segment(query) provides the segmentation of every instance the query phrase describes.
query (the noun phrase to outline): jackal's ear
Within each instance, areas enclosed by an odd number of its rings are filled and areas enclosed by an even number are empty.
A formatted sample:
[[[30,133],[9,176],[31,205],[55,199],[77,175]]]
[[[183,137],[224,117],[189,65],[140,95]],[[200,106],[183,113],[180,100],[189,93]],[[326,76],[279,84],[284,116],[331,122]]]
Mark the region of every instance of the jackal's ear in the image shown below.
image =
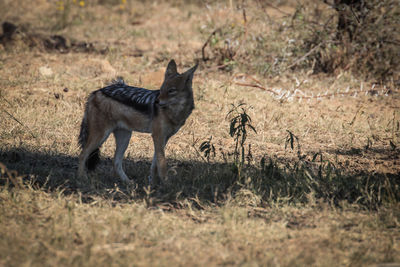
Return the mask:
[[[198,66],[198,62],[196,65],[187,71],[186,70],[186,74],[187,72],[188,74],[193,76],[194,73]]]
[[[177,74],[177,67],[175,61],[172,59],[169,63],[166,70],[165,74],[165,78],[167,78],[173,76]]]
[[[190,86],[191,86],[195,70],[197,69],[198,65],[197,63],[195,66],[185,72],[184,74],[186,78],[186,84],[190,84]]]

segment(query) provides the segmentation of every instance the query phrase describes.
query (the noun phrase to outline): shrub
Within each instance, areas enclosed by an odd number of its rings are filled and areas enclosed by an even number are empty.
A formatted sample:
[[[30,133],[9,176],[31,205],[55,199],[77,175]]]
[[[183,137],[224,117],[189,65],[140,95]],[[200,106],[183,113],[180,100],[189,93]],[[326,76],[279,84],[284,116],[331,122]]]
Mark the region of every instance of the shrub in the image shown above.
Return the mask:
[[[315,73],[322,72],[331,73],[338,69],[350,70],[357,75],[367,79],[375,79],[381,82],[386,82],[392,79],[399,79],[400,63],[400,33],[398,25],[400,25],[400,8],[396,0],[387,0],[381,1],[373,0],[368,2],[360,1],[336,1],[332,6],[337,13],[329,17],[321,15],[317,16],[315,14],[321,13],[320,6],[316,5],[313,10],[306,6],[299,6],[294,19],[294,32],[300,40],[300,49],[293,46],[293,53],[302,56],[308,51],[315,50],[302,63],[295,66],[312,67]]]

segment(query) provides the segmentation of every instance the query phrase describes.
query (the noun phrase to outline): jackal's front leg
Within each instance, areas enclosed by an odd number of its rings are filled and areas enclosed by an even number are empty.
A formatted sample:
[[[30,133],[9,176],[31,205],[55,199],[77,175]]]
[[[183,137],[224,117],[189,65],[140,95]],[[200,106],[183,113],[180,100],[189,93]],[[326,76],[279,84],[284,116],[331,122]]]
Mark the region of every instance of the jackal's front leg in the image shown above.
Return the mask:
[[[114,134],[116,142],[116,148],[114,160],[113,165],[114,163],[114,171],[123,182],[130,182],[130,180],[125,173],[122,167],[122,162],[124,154],[128,146],[131,136],[132,133],[130,131],[119,129],[118,129],[114,131]]]
[[[154,134],[153,132],[152,136],[154,144],[154,154],[150,172],[149,183],[153,183],[155,178],[158,176],[162,183],[164,181],[166,177],[167,169],[165,155],[164,149],[165,150],[166,141],[167,141],[162,134]]]
[[[153,157],[153,158],[150,170],[150,175],[149,173],[148,180],[149,184],[151,184],[155,183],[155,179],[157,175],[157,159],[155,151]]]

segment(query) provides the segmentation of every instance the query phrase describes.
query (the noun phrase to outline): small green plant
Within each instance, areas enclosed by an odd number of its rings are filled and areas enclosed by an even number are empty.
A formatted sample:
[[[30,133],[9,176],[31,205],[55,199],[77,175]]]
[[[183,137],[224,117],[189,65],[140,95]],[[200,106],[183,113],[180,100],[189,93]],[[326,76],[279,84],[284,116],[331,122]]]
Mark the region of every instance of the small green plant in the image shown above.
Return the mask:
[[[210,157],[215,157],[216,153],[215,152],[215,147],[213,143],[211,142],[212,140],[212,136],[210,136],[207,140],[201,143],[200,147],[200,151],[203,152],[205,159],[206,157],[208,164],[210,161]]]
[[[230,136],[234,139],[235,145],[233,154],[234,158],[234,163],[237,168],[238,176],[241,177],[241,172],[245,163],[245,159],[251,159],[251,146],[249,145],[246,153],[245,145],[248,133],[250,131],[257,133],[255,129],[251,123],[251,117],[249,116],[245,107],[246,103],[242,103],[237,106],[233,105],[227,116],[230,122],[230,127],[229,132]]]
[[[301,153],[301,148],[299,140],[299,138],[290,131],[288,130],[286,130],[288,134],[287,134],[285,142],[285,151],[290,143],[290,146],[291,150],[294,150],[294,146],[295,140],[297,143],[297,155],[300,160],[304,158],[306,156],[302,156]]]

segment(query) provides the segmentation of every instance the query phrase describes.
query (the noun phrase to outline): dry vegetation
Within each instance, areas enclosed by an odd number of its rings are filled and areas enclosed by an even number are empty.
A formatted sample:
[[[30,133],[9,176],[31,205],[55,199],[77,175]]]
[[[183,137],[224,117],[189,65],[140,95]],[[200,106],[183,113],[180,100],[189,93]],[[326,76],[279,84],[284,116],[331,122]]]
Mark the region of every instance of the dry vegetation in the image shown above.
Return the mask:
[[[335,10],[320,1],[242,1],[218,1],[206,4],[200,1],[119,1],[115,0],[81,1],[51,1],[37,0],[29,2],[0,0],[0,14],[3,20],[18,26],[9,36],[7,25],[0,40],[0,266],[31,265],[172,265],[355,266],[400,262],[400,177],[399,143],[400,137],[399,56],[398,9],[391,1],[386,1],[368,17],[375,28],[358,27],[353,40],[339,43],[334,35],[337,18]],[[149,188],[146,182],[153,148],[149,135],[134,134],[126,154],[125,167],[134,184],[126,185],[115,180],[111,171],[114,142],[111,137],[102,148],[102,162],[89,181],[79,181],[76,177],[78,149],[77,137],[86,97],[91,91],[103,86],[116,76],[122,76],[129,84],[155,89],[161,85],[165,66],[172,57],[182,70],[200,61],[194,84],[196,108],[184,127],[171,140],[167,148],[169,182],[161,188]],[[309,99],[293,94],[296,89],[308,96],[328,93],[335,96]]]

